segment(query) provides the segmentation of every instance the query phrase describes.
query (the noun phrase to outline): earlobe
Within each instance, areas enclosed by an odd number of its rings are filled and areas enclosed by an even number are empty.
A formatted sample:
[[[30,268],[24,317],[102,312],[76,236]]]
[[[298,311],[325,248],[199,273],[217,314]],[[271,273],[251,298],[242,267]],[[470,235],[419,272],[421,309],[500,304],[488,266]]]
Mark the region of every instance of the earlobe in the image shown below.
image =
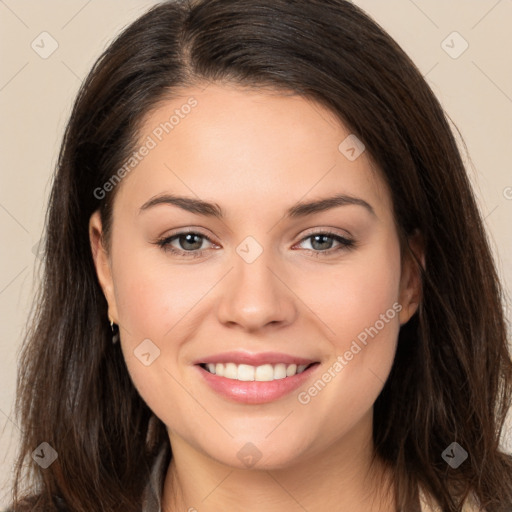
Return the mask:
[[[422,286],[421,269],[425,270],[425,245],[423,236],[419,231],[415,231],[408,239],[410,251],[406,251],[402,267],[402,271],[400,287],[400,303],[402,307],[400,314],[400,325],[407,323],[417,310],[421,302],[423,293]]]
[[[111,267],[109,256],[104,246],[101,216],[99,210],[91,215],[89,223],[89,237],[92,254],[98,280],[108,304],[109,317],[113,322],[118,323],[117,318],[118,318]]]

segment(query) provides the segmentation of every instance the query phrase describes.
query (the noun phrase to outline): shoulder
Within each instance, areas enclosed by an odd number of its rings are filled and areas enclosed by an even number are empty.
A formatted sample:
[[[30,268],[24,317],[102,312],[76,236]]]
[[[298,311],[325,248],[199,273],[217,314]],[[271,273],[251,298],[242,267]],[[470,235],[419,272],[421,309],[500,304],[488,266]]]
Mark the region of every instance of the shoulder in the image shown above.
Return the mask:
[[[443,512],[439,506],[435,500],[429,495],[420,489],[419,494],[421,508],[421,512]],[[486,512],[485,510],[480,508],[476,499],[474,495],[470,495],[468,499],[463,504],[462,512]]]
[[[463,507],[462,512],[486,512],[485,509],[481,509],[477,503],[475,499],[470,499],[465,502]]]

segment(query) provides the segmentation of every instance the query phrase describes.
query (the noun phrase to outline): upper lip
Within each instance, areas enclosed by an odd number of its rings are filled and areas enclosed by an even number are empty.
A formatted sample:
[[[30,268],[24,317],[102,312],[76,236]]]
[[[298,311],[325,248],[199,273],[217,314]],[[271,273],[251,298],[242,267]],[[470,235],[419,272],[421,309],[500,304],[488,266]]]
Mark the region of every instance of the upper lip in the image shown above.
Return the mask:
[[[237,351],[231,351],[205,357],[194,361],[194,364],[206,364],[210,363],[215,364],[220,363],[224,364],[226,363],[245,364],[253,366],[260,366],[266,364],[271,364],[273,365],[281,363],[287,364],[306,365],[317,362],[319,362],[312,359],[303,358],[288,354],[273,352],[254,353]]]

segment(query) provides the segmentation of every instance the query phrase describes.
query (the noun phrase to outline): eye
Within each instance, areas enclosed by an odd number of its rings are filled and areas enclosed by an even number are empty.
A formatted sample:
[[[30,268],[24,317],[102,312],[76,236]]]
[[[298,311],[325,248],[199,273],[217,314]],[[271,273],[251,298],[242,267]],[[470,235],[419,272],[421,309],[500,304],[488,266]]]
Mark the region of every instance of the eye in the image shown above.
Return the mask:
[[[355,244],[354,240],[348,238],[332,232],[318,232],[309,235],[301,240],[300,245],[306,241],[311,240],[310,244],[313,249],[305,249],[316,257],[322,257],[331,255],[336,252],[353,248]],[[333,240],[339,244],[333,248]]]
[[[203,234],[193,231],[183,231],[161,239],[154,242],[165,251],[180,256],[195,258],[203,256],[207,249],[202,248],[204,240],[214,245],[210,238]],[[347,250],[353,248],[355,244],[354,240],[345,237],[338,234],[326,231],[313,233],[303,238],[298,245],[302,244],[306,241],[311,240],[311,249],[306,248],[305,250],[315,257],[325,257],[341,250]],[[333,241],[339,244],[333,248]],[[172,244],[176,242],[179,248]]]
[[[213,243],[207,236],[197,232],[189,231],[186,231],[177,233],[159,240],[155,243],[165,251],[178,255],[188,257],[200,257],[204,254],[205,250],[201,249],[204,239],[212,243]],[[178,245],[184,249],[177,248],[171,244],[176,241]]]

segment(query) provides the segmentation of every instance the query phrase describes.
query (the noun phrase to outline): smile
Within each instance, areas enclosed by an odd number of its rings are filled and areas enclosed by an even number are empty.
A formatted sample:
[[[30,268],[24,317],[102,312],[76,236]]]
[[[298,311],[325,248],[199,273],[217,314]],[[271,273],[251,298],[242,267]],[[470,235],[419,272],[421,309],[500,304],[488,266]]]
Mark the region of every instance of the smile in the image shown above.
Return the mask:
[[[246,364],[236,364],[232,362],[222,363],[205,363],[201,366],[211,374],[233,380],[244,381],[268,382],[292,377],[305,371],[307,367],[312,365],[301,365],[280,363],[276,364],[266,364],[258,366],[254,366]]]

